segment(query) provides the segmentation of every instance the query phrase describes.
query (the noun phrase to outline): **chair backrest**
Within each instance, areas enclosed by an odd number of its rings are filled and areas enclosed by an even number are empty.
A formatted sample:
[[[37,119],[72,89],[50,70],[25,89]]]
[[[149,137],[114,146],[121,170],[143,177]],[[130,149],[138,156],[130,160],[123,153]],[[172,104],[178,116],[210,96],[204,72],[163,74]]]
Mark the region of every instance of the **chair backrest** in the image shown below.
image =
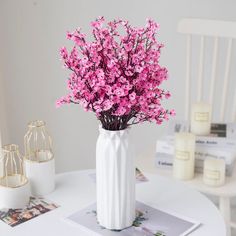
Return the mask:
[[[186,73],[185,104],[185,119],[188,120],[189,116],[191,100],[191,69],[192,65],[191,60],[192,47],[193,45],[192,40],[193,36],[198,36],[200,41],[199,58],[197,68],[198,66],[197,79],[197,97],[196,101],[202,101],[203,97],[203,81],[204,59],[205,52],[206,46],[206,38],[210,38],[212,40],[213,44],[211,64],[211,72],[209,84],[209,89],[208,102],[213,105],[214,101],[216,79],[217,75],[217,70],[220,65],[224,67],[222,86],[221,90],[221,94],[216,94],[221,97],[220,106],[218,106],[219,112],[218,122],[226,122],[226,104],[228,96],[229,88],[229,73],[231,64],[232,44],[234,39],[236,39],[236,22],[224,21],[210,20],[189,18],[181,19],[178,25],[178,32],[181,33],[186,34],[187,40],[187,50]],[[222,63],[218,64],[219,50],[219,39],[223,37],[227,44],[225,56],[223,66]],[[229,122],[236,122],[236,92],[234,87],[233,92],[233,101],[230,105],[232,108],[230,114]]]

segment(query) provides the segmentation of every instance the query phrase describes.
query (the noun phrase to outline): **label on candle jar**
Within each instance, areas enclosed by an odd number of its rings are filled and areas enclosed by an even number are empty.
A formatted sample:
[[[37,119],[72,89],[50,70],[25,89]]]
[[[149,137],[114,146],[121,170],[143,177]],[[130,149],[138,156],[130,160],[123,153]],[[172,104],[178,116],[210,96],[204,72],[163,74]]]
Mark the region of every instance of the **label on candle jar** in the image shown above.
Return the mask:
[[[209,112],[196,112],[195,111],[194,116],[195,121],[201,122],[205,122],[209,121]]]
[[[186,161],[190,159],[190,153],[187,151],[182,151],[176,150],[175,154],[175,158],[177,159]]]
[[[207,179],[215,180],[219,180],[220,178],[220,171],[214,170],[216,171],[212,170],[208,170],[206,169],[204,174]]]

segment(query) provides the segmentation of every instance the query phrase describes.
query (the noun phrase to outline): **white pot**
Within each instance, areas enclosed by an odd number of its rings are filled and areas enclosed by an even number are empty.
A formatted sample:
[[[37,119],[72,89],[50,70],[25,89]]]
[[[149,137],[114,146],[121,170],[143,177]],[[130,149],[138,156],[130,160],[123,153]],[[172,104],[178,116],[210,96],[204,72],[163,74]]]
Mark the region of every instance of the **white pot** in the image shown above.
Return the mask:
[[[47,161],[40,162],[32,161],[25,159],[25,167],[26,175],[30,182],[31,190],[32,194],[35,196],[43,196],[48,194],[55,190],[55,161],[53,157],[51,160]]]
[[[97,141],[96,152],[96,166],[97,200],[97,219],[100,225],[108,229],[119,230],[126,228],[132,225],[135,218],[135,172],[133,154],[129,138],[129,129],[118,131],[110,131],[100,128],[100,133]]]
[[[7,182],[9,187],[3,186],[5,185],[0,185],[0,209],[2,208],[17,209],[24,208],[29,203],[30,195],[30,188],[29,181],[23,176],[17,175],[12,176],[8,177],[8,182]],[[2,183],[6,183],[6,181],[4,178],[0,180]],[[21,182],[21,184],[19,187],[19,182]],[[23,177],[23,182],[22,180]]]

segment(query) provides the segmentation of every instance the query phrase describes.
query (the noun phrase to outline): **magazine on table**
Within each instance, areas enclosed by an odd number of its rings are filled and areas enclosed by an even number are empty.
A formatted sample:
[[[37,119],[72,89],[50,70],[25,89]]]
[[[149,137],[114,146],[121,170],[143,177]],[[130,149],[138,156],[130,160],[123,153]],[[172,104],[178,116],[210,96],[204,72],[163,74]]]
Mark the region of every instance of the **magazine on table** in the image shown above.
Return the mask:
[[[96,205],[95,203],[91,205],[86,208],[74,213],[66,218],[66,221],[71,223],[79,227],[82,231],[86,232],[90,235],[99,236],[156,236],[185,236],[195,230],[200,226],[200,222],[179,215],[172,212],[169,212],[161,209],[157,209],[140,202],[136,202],[136,218],[132,226],[123,230],[119,231],[114,231],[106,229],[102,227],[97,223],[96,212]]]
[[[143,183],[148,181],[147,177],[137,168],[135,170],[136,179],[136,183]],[[96,173],[92,173],[90,175],[89,173],[89,177],[94,181],[92,182],[96,183]]]
[[[41,215],[51,211],[59,207],[60,206],[46,199],[42,198],[40,198],[30,197],[30,199],[29,203],[25,208],[21,209],[10,209],[6,208],[4,209],[0,209],[0,220],[12,227],[14,227]]]

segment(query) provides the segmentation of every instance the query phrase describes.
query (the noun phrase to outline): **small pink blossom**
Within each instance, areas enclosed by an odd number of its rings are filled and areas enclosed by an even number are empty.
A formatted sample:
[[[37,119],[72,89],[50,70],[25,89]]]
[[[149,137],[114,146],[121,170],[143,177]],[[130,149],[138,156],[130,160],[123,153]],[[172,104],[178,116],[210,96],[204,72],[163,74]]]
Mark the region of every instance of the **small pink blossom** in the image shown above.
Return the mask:
[[[118,116],[121,116],[125,114],[126,110],[124,107],[120,106],[119,106],[114,114]]]
[[[171,116],[175,116],[176,114],[175,110],[171,109],[173,110],[170,110],[170,114]]]
[[[136,97],[136,93],[135,92],[131,92],[133,93],[129,94],[129,98],[131,101],[135,100]]]
[[[125,70],[125,75],[130,76],[132,76],[134,74],[131,70],[127,70],[126,72]]]
[[[105,102],[104,100],[103,106],[103,110],[106,111],[110,109],[110,107],[111,109],[114,103],[112,101],[108,100],[107,100]]]
[[[124,47],[127,52],[131,51],[133,47],[132,43],[126,43],[128,44],[124,44]]]
[[[124,90],[121,88],[117,88],[114,92],[116,96],[121,97],[125,95]]]
[[[172,96],[171,95],[169,91],[168,90],[165,94],[165,98],[168,99]]]
[[[141,73],[143,69],[140,65],[138,65],[135,67],[135,71],[139,73]]]
[[[66,48],[64,47],[63,46],[60,50],[60,54],[63,60],[66,60],[68,57],[68,53]]]
[[[167,113],[165,113],[163,117],[165,120],[169,120],[169,117]]]

